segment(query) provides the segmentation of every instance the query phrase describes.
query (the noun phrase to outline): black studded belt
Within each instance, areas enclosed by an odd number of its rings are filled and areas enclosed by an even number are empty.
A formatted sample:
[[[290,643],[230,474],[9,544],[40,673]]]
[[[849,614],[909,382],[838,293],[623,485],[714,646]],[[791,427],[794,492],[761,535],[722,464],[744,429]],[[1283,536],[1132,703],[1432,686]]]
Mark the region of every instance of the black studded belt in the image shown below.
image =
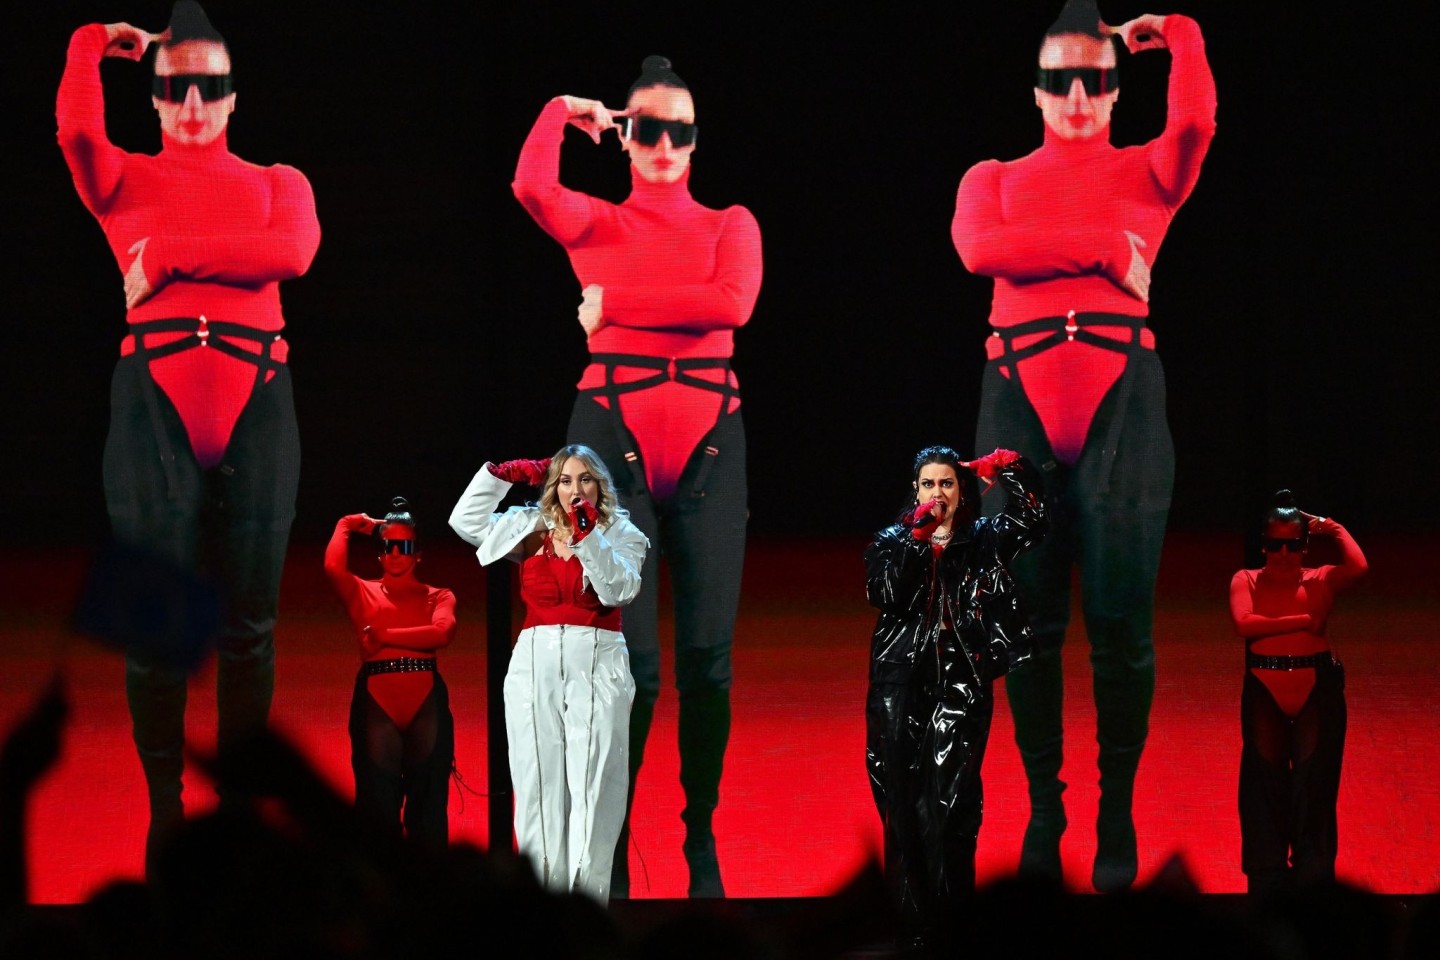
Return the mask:
[[[1253,669],[1291,671],[1297,669],[1314,668],[1330,664],[1333,659],[1332,654],[1328,651],[1302,656],[1261,655],[1246,651],[1246,668]]]
[[[379,674],[419,672],[434,672],[436,668],[436,662],[434,658],[403,657],[391,659],[367,661],[362,665],[361,672],[363,676],[367,677]]]

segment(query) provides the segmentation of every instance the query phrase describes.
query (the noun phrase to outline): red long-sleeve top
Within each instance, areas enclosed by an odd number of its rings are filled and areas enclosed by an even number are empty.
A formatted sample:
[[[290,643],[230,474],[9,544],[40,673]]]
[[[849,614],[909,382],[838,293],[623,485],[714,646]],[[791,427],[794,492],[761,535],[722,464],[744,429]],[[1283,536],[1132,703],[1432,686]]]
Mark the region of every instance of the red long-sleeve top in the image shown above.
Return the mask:
[[[362,660],[369,661],[408,657],[434,657],[436,651],[451,644],[456,626],[454,594],[448,589],[429,586],[412,577],[386,577],[379,580],[365,580],[348,571],[347,544],[350,529],[343,517],[338,523],[325,551],[324,568],[332,583],[344,601],[356,633]],[[427,671],[378,674],[367,678],[368,691],[401,729],[407,727],[433,686],[433,675]]]
[[[312,191],[306,178],[293,167],[252,165],[229,152],[225,133],[206,145],[177,144],[166,135],[159,155],[132,154],[113,145],[106,136],[103,91],[99,67],[108,39],[105,26],[96,23],[76,30],[71,39],[57,101],[58,140],[82,201],[99,222],[123,275],[137,258],[131,247],[143,240],[142,264],[153,293],[126,313],[129,324],[164,318],[207,318],[276,333],[284,327],[278,284],[306,272],[318,247],[320,233]],[[202,465],[217,463],[255,379],[254,366],[196,348],[152,363],[152,373],[180,412]],[[146,345],[159,345],[182,334],[152,334]],[[286,351],[282,340],[272,346],[272,355],[283,362]],[[234,345],[257,353],[256,343],[235,338]],[[133,345],[127,337],[122,352],[131,353]]]
[[[564,187],[560,182],[560,151],[569,112],[559,97],[546,105],[524,143],[512,187],[517,198],[541,227],[565,247],[581,287],[597,284],[603,286],[603,326],[589,340],[591,353],[626,353],[660,357],[730,357],[733,353],[733,331],[749,321],[760,288],[762,271],[760,232],[754,216],[741,205],[714,211],[695,202],[688,192],[688,172],[675,183],[653,183],[633,173],[631,196],[619,205]]]
[[[688,190],[689,170],[675,183],[652,183],[632,171],[632,194],[619,205],[564,187],[560,181],[560,153],[569,111],[558,97],[541,112],[523,145],[512,187],[517,198],[539,225],[565,247],[581,287],[602,286],[602,326],[587,340],[591,355],[624,354],[663,358],[731,358],[735,330],[749,322],[760,288],[762,276],[761,237],[755,217],[741,205],[715,211],[694,201]],[[716,421],[715,394],[672,381],[622,397],[622,415],[639,446],[651,491],[662,498],[671,494],[692,451]],[[584,390],[604,384],[605,367],[591,363],[577,385]],[[699,368],[692,376],[739,387],[732,373]],[[653,369],[621,367],[614,376],[621,383],[652,376]],[[739,407],[739,397],[730,397],[727,412]]]
[[[996,329],[1075,312],[1148,317],[1148,305],[1120,286],[1129,268],[1132,250],[1125,231],[1136,233],[1146,245],[1138,251],[1152,268],[1175,213],[1192,192],[1215,129],[1216,94],[1198,24],[1187,16],[1167,16],[1161,31],[1172,56],[1165,132],[1145,145],[1117,149],[1108,142],[1108,129],[1087,139],[1065,140],[1046,127],[1043,146],[1013,162],[985,161],[971,168],[960,182],[951,236],[966,269],[995,279],[990,322]],[[1023,362],[1021,379],[1059,457],[1069,463],[1076,459],[1095,409],[1125,365],[1124,355],[1078,342],[1068,342]],[[1125,340],[1130,335],[1126,328],[1096,327],[1095,332]],[[989,355],[998,356],[1002,346],[992,337]],[[1016,340],[1016,349],[1044,335]],[[1154,346],[1147,330],[1143,343]]]
[[[1254,653],[1273,656],[1305,656],[1330,649],[1325,627],[1333,609],[1335,593],[1357,581],[1369,567],[1362,551],[1343,526],[1331,520],[1329,530],[1341,549],[1341,564],[1286,570],[1267,568],[1237,571],[1230,585],[1230,610],[1235,629]],[[1255,675],[1268,687],[1286,714],[1298,713],[1313,683],[1313,668],[1292,671],[1254,670]]]

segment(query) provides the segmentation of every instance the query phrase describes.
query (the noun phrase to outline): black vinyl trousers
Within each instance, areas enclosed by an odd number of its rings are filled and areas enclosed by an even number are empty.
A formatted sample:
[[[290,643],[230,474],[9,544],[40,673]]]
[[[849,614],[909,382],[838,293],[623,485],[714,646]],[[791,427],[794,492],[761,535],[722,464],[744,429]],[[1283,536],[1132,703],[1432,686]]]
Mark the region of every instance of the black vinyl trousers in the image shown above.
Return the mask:
[[[661,555],[666,558],[675,606],[675,672],[679,701],[680,779],[686,795],[685,822],[691,828],[707,834],[718,795],[730,725],[731,650],[741,582],[748,511],[745,432],[740,411],[725,414],[691,454],[672,497],[656,501],[645,486],[643,462],[624,457],[639,448],[616,414],[585,395],[576,400],[567,435],[568,442],[587,444],[599,454],[614,477],[623,505],[652,544],[643,564],[641,592],[622,614],[636,692],[630,727],[630,792],[634,791],[660,687],[660,659],[657,598]]]
[[[409,725],[402,731],[369,693],[363,672],[357,677],[350,712],[351,763],[355,781],[355,808],[362,823],[369,830],[382,834],[399,835],[402,824],[406,838],[436,852],[444,849],[448,842],[448,816],[449,780],[454,762],[454,724],[448,701],[448,689],[438,671],[433,674],[434,686]]]
[[[116,539],[217,579],[226,611],[218,642],[218,733],[221,748],[261,730],[267,722],[274,686],[274,636],[281,576],[299,478],[300,447],[288,369],[280,367],[269,382],[258,384],[237,422],[219,467],[202,470],[193,456],[185,426],[164,392],[155,385],[143,358],[133,355],[120,359],[112,378],[110,426],[104,454],[104,483],[108,512]],[[180,667],[154,658],[142,650],[131,650],[126,656],[126,687],[135,741],[149,789],[153,832],[158,820],[172,822],[181,816],[181,781],[187,677]],[[174,455],[173,489],[161,462],[162,437]],[[153,417],[145,391],[153,389],[157,415]]]
[[[947,636],[937,665],[933,646],[923,652],[910,683],[872,683],[866,699],[867,745],[873,791],[883,825],[886,882],[900,915],[901,936],[930,940],[945,933],[958,899],[975,891],[975,849],[983,814],[982,766],[993,714],[993,697],[990,685],[976,686],[969,662],[959,652],[952,635]]]
[[[1173,446],[1166,418],[1164,373],[1157,355],[1140,348],[1130,355],[1126,370],[1099,405],[1079,459],[1072,465],[1057,463],[1039,418],[1018,383],[1001,375],[999,362],[991,361],[984,372],[976,451],[1004,447],[1018,451],[1042,468],[1051,509],[1049,533],[1041,544],[1016,560],[1011,569],[1036,636],[1037,655],[1008,675],[1006,682],[1019,746],[1034,800],[1059,795],[1063,748],[1061,648],[1070,614],[1071,566],[1079,564],[1084,617],[1092,667],[1102,793],[1119,802],[1128,816],[1133,780],[1146,739],[1155,680],[1152,632],[1154,591],[1174,476]],[[997,489],[985,499],[986,514],[1003,507],[1003,492]]]
[[[1254,892],[1265,892],[1291,878],[1301,883],[1333,881],[1338,842],[1336,810],[1347,721],[1343,668],[1336,660],[1315,667],[1315,684],[1299,713],[1293,718],[1283,713],[1264,684],[1247,669],[1241,696],[1242,753],[1239,786],[1239,806],[1242,842],[1242,867]]]

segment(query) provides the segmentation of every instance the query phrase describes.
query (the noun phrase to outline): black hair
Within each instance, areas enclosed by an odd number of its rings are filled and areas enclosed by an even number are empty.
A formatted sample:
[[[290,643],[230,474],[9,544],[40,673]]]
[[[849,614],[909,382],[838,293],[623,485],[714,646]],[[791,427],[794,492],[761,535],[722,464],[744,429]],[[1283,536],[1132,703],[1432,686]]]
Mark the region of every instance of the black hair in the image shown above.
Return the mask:
[[[386,513],[383,522],[383,527],[393,523],[397,523],[408,526],[413,530],[417,528],[418,524],[410,511],[408,502],[405,497],[397,496],[392,499],[390,511]]]
[[[1290,489],[1280,489],[1271,497],[1271,507],[1265,518],[1265,525],[1267,529],[1271,523],[1298,523],[1301,531],[1300,539],[1308,543],[1309,527],[1307,519],[1297,506],[1295,496]]]
[[[1044,37],[1080,34],[1097,39],[1109,39],[1100,29],[1102,19],[1095,0],[1067,0],[1058,17],[1046,30]]]
[[[946,445],[933,445],[922,449],[915,456],[913,466],[913,481],[918,483],[920,471],[924,466],[932,464],[948,464],[955,472],[961,495],[953,520],[954,524],[969,524],[974,516],[973,504],[978,502],[979,492],[975,475],[970,470],[963,468],[960,456],[956,450]],[[908,517],[910,512],[918,501],[918,497],[907,508],[903,516]]]
[[[914,459],[913,472],[913,480],[918,481],[921,468],[927,464],[941,463],[951,465],[959,475],[960,456],[953,448],[943,445],[933,445],[920,450]]]
[[[225,44],[224,38],[213,25],[199,3],[194,0],[178,0],[174,4],[168,29],[170,36],[162,45],[168,47],[191,41],[207,41]]]
[[[688,85],[673,70],[670,60],[664,56],[650,55],[643,60],[641,74],[630,87],[627,98],[638,90],[657,86],[674,88],[689,91]]]

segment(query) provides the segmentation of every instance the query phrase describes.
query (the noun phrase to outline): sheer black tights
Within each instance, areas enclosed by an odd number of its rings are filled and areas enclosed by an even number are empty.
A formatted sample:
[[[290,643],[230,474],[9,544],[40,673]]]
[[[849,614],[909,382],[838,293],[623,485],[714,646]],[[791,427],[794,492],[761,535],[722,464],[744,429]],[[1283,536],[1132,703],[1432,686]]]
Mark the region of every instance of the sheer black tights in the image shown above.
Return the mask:
[[[453,721],[448,708],[448,692],[437,673],[434,687],[409,725],[402,731],[368,692],[362,679],[357,685],[350,716],[352,760],[356,789],[356,811],[369,828],[382,833],[399,834],[402,824],[406,835],[412,840],[442,848],[448,841],[448,782],[453,764],[454,746]]]

